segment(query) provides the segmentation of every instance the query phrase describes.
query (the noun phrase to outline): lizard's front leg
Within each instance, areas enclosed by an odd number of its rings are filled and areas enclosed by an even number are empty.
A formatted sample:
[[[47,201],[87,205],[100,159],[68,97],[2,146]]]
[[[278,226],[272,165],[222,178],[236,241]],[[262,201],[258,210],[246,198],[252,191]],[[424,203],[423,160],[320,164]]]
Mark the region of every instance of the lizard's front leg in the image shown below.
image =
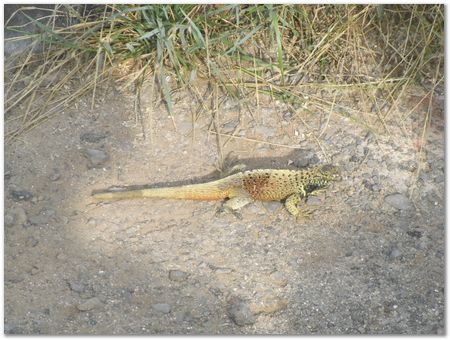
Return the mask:
[[[311,214],[312,212],[308,209],[305,208],[301,210],[297,207],[298,203],[302,201],[304,197],[303,194],[299,193],[294,193],[286,198],[285,202],[285,206],[289,213],[296,217],[297,219],[302,218],[308,218]]]

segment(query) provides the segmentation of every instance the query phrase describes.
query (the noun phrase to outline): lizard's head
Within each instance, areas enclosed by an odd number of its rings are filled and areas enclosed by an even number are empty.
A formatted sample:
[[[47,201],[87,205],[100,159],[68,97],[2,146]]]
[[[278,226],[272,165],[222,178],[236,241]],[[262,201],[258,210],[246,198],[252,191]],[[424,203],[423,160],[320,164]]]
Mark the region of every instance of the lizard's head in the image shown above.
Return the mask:
[[[318,167],[318,171],[320,172],[320,175],[329,180],[338,180],[341,178],[340,169],[339,167],[330,164],[326,164]]]
[[[328,182],[340,180],[341,176],[339,167],[330,164],[326,164],[324,165],[320,165],[313,170],[313,176],[316,180],[318,182],[323,185],[328,183]]]

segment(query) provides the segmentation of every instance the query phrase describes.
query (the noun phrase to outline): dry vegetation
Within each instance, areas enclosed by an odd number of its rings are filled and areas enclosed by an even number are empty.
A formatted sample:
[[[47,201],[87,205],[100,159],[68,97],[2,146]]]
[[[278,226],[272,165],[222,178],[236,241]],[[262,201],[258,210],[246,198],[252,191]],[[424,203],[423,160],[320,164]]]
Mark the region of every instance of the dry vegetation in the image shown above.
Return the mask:
[[[15,57],[6,66],[5,101],[6,141],[10,142],[85,94],[92,97],[92,106],[99,95],[99,86],[112,80],[122,88],[135,91],[137,100],[135,109],[139,111],[139,91],[144,81],[152,81],[169,112],[173,114],[173,93],[180,89],[188,89],[198,100],[198,112],[215,113],[203,95],[199,79],[219,90],[221,96],[232,96],[253,116],[252,108],[257,107],[260,96],[266,95],[288,104],[293,115],[322,111],[344,116],[376,133],[389,133],[385,121],[394,118],[400,125],[404,117],[391,116],[406,90],[417,85],[427,89],[423,99],[431,102],[437,86],[443,86],[444,45],[444,5],[148,5],[56,5],[44,18],[34,19],[29,16],[30,7],[24,7],[13,15],[26,15],[29,21],[25,26],[7,28],[24,33],[13,40],[27,39],[30,48],[21,54],[19,63]],[[38,32],[30,34],[27,25],[34,25]],[[429,114],[424,120],[424,128],[429,121]]]

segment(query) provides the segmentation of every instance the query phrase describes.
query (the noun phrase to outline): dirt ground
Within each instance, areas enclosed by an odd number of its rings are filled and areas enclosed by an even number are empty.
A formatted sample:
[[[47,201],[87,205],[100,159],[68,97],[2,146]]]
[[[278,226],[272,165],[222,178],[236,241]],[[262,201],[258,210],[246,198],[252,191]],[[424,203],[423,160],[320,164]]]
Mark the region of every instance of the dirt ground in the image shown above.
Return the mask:
[[[143,91],[143,120],[138,119],[133,111],[133,98],[125,93],[110,90],[91,111],[89,98],[81,98],[76,104],[5,147],[5,334],[444,334],[444,120],[440,100],[434,99],[430,126],[424,131],[423,127],[428,103],[417,88],[412,90],[385,121],[388,132],[381,134],[371,132],[340,114],[325,112],[304,113],[301,109],[293,115],[282,103],[262,100],[253,117],[235,102],[227,99],[221,106],[216,122],[221,134],[235,134],[233,138],[221,135],[219,149],[210,114],[200,114],[193,125],[191,118],[197,114],[195,99],[187,92],[177,92],[173,121],[162,104],[154,107]],[[316,210],[309,220],[296,222],[278,202],[258,203],[243,208],[241,220],[232,214],[219,214],[220,202],[142,200],[96,203],[90,197],[92,190],[136,184],[198,183],[206,176],[216,177],[221,157],[231,152],[250,166],[299,167],[331,162],[341,168],[342,180],[332,184],[324,193],[306,202]],[[420,141],[424,135],[426,142],[419,158]]]

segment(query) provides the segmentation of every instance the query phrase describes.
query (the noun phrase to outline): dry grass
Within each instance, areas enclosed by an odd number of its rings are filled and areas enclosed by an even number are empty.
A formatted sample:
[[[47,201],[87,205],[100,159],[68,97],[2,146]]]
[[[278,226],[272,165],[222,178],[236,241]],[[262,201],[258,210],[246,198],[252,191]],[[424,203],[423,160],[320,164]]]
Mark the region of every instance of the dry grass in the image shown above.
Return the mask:
[[[208,106],[196,86],[198,78],[205,79],[224,95],[233,97],[254,117],[259,117],[253,109],[263,94],[288,104],[294,115],[318,112],[342,115],[376,133],[389,133],[386,121],[392,119],[401,121],[402,117],[392,116],[410,85],[424,86],[432,99],[436,87],[443,85],[444,45],[444,5],[132,5],[97,5],[85,6],[57,5],[46,17],[36,20],[28,15],[30,7],[25,7],[14,15],[23,14],[29,18],[29,23],[38,27],[39,32],[31,34],[22,27],[8,27],[24,34],[17,39],[27,39],[30,43],[29,49],[20,56],[21,63],[13,62],[6,66],[7,78],[5,92],[5,120],[12,128],[7,130],[6,141],[11,141],[88,93],[94,105],[101,84],[114,79],[125,88],[134,88],[139,98],[139,88],[146,79],[153,78],[170,114],[174,112],[173,89],[188,88],[206,111]],[[58,25],[62,18],[68,25]],[[214,107],[208,109],[215,113],[219,107]]]

